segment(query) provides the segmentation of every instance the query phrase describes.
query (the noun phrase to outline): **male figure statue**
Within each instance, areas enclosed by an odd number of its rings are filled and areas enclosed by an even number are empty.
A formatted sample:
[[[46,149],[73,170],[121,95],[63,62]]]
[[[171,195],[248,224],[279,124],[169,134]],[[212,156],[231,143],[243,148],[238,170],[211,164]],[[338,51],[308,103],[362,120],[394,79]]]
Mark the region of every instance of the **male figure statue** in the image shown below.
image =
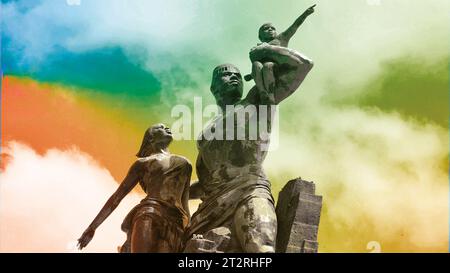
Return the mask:
[[[237,68],[230,64],[218,65],[213,72],[211,90],[222,113],[203,131],[203,135],[197,143],[199,153],[196,164],[197,173],[199,181],[191,185],[190,194],[190,199],[199,198],[203,201],[196,212],[192,217],[186,233],[186,238],[194,240],[194,235],[203,234],[215,228],[225,227],[231,231],[232,240],[238,241],[224,252],[274,252],[276,236],[277,224],[274,203],[270,188],[270,183],[266,177],[262,168],[263,161],[267,153],[267,140],[259,138],[255,140],[249,139],[243,139],[225,140],[205,138],[206,130],[213,131],[225,124],[226,117],[237,114],[233,111],[227,111],[227,105],[239,106],[277,104],[284,100],[297,89],[313,66],[313,62],[294,50],[264,43],[251,50],[249,58],[253,61],[264,59],[269,59],[276,65],[263,68],[255,79],[262,80],[266,77],[270,77],[274,84],[270,91],[273,98],[269,101],[259,94],[269,92],[269,90],[260,90],[257,86],[265,86],[259,82],[251,89],[246,97],[242,100],[243,90],[243,83],[241,74]],[[244,127],[248,127],[249,120],[245,119]]]

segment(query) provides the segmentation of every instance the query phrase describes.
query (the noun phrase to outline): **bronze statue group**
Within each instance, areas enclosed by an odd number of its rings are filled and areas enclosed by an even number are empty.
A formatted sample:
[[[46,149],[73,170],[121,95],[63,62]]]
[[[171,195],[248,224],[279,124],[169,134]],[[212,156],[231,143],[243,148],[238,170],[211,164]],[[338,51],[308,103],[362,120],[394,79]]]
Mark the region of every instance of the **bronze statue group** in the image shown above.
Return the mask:
[[[231,240],[225,245],[221,245],[221,252],[241,252],[264,253],[275,252],[277,228],[277,219],[269,181],[263,171],[262,164],[267,152],[262,146],[269,144],[267,139],[237,139],[229,140],[205,138],[203,133],[197,141],[198,153],[196,165],[198,180],[191,185],[192,166],[187,158],[169,153],[168,147],[173,139],[170,129],[163,124],[157,124],[147,129],[135,162],[130,168],[125,178],[78,240],[80,250],[84,248],[92,239],[97,228],[114,210],[125,196],[139,183],[146,194],[145,198],[129,212],[124,220],[121,228],[127,235],[127,239],[120,249],[120,252],[184,252],[187,244],[216,229],[228,230]],[[315,5],[306,10],[286,31],[277,34],[275,27],[269,23],[262,25],[258,34],[261,43],[250,50],[250,59],[252,63],[252,74],[244,76],[246,80],[254,79],[255,83],[243,100],[243,78],[238,68],[230,64],[223,64],[216,67],[212,74],[211,91],[222,113],[211,122],[210,127],[221,126],[228,115],[235,115],[235,111],[227,111],[227,105],[276,105],[295,92],[313,66],[313,62],[297,51],[288,48],[288,42],[305,19],[314,12]],[[196,212],[191,217],[188,202],[190,198],[203,200]]]

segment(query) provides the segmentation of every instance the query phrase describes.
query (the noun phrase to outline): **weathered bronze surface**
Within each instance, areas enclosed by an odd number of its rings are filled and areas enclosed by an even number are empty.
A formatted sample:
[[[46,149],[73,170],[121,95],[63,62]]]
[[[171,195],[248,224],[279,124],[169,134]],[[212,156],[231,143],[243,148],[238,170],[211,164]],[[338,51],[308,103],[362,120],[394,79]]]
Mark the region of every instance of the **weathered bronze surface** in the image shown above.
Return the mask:
[[[92,239],[97,228],[113,211],[124,197],[139,183],[147,195],[140,203],[132,209],[123,222],[122,230],[127,233],[127,239],[119,252],[179,252],[183,247],[183,235],[189,220],[189,209],[188,205],[189,187],[192,167],[189,161],[181,156],[170,154],[167,148],[172,140],[172,132],[163,124],[158,124],[149,128],[145,133],[141,147],[136,161],[131,167],[127,175],[116,191],[109,199],[78,241],[80,249],[84,248]]]
[[[237,114],[239,107],[278,104],[293,93],[297,89],[313,66],[311,61],[298,52],[281,46],[262,43],[250,51],[250,58],[252,62],[263,60],[271,60],[273,65],[263,67],[255,78],[256,84],[242,100],[243,84],[241,73],[238,68],[230,64],[218,65],[213,72],[211,90],[222,113],[213,120],[202,133],[197,143],[199,152],[196,164],[199,181],[191,185],[190,198],[201,198],[202,202],[192,218],[186,234],[188,248],[185,252],[274,252],[277,229],[277,223],[272,195],[269,182],[262,168],[263,161],[267,153],[263,146],[267,147],[269,139],[234,139],[230,140],[210,139],[206,137],[207,132],[218,130],[225,123],[228,116]],[[212,231],[222,227],[229,230],[219,232],[230,237],[227,246],[223,245],[224,240],[220,238],[220,251],[215,251],[219,247],[213,238],[221,236],[213,236],[206,240],[204,236],[217,233]],[[244,124],[234,123],[234,129],[239,126],[248,127],[248,123],[252,118],[245,119]],[[234,105],[231,111],[227,109],[227,105]]]
[[[277,46],[288,47],[289,42],[292,37],[303,23],[308,16],[314,13],[314,7],[317,5],[313,5],[300,15],[289,28],[279,34],[278,35],[277,31],[275,27],[272,23],[265,23],[259,28],[258,35],[259,38],[262,43],[266,43]],[[262,59],[253,61],[252,74],[247,75],[244,77],[246,81],[249,81],[257,75],[260,70],[265,66],[272,66],[274,65],[272,61],[267,59]]]

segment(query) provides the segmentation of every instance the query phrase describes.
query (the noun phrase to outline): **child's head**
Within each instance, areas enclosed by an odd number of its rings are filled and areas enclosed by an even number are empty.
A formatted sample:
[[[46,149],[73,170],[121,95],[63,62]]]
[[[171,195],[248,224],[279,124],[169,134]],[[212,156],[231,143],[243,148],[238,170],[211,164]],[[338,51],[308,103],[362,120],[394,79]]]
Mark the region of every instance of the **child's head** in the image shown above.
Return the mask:
[[[272,23],[264,23],[259,29],[259,31],[258,36],[261,42],[269,42],[273,40],[277,35],[276,29],[273,25]]]

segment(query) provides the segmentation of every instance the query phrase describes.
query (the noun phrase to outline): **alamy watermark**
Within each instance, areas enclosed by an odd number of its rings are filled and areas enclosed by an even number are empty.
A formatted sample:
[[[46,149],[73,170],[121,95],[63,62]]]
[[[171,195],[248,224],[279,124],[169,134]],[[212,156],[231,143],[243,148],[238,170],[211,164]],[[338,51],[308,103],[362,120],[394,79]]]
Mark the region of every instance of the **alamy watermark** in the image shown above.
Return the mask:
[[[380,253],[382,252],[381,248],[381,244],[377,241],[371,241],[369,242],[368,242],[366,246],[367,250],[370,250],[370,253]]]
[[[194,139],[219,140],[225,140],[259,141],[261,149],[267,151],[277,149],[279,142],[279,130],[278,105],[227,105],[224,110],[215,105],[209,105],[203,106],[203,102],[201,97],[194,97],[193,109],[186,105],[175,105],[171,111],[171,118],[177,119],[170,125],[174,140],[190,140]],[[209,119],[205,123],[204,119]]]

